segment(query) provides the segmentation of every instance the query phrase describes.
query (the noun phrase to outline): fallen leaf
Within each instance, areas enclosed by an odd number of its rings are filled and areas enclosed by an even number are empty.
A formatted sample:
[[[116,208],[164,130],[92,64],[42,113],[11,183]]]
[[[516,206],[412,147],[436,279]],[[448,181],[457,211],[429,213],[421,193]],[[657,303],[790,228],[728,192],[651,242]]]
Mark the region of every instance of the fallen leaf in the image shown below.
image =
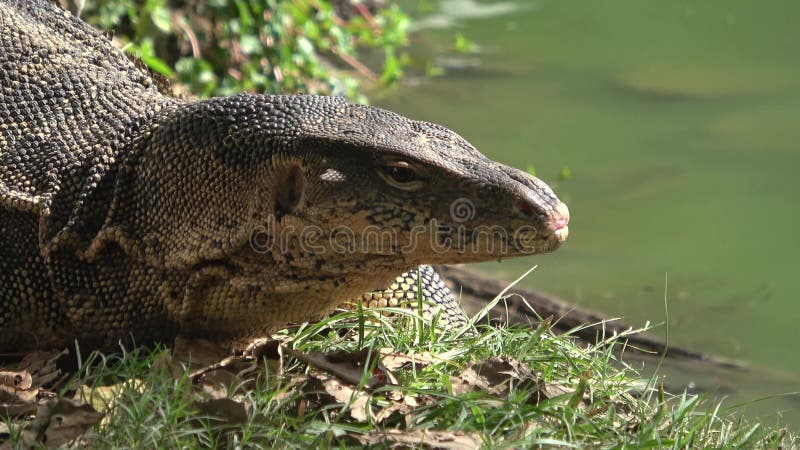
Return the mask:
[[[572,394],[575,390],[566,386],[554,383],[544,383],[537,392],[541,397],[539,401],[546,399],[551,399],[563,395],[567,395]]]
[[[0,417],[16,417],[26,415],[35,411],[38,407],[38,389],[34,390],[25,391],[9,392],[0,388]]]
[[[227,370],[221,369],[213,370],[202,375],[197,381],[201,388],[208,398],[219,398],[228,397],[233,394],[228,389],[234,388],[240,384],[242,380],[235,374]]]
[[[58,387],[68,378],[69,374],[63,373],[57,366],[58,359],[69,355],[69,351],[64,350],[59,352],[34,351],[27,354],[19,364],[19,370],[28,372],[31,376],[31,387],[47,387],[50,389],[54,389]]]
[[[26,390],[32,388],[32,376],[26,369],[21,371],[0,371],[0,388],[4,388],[16,390]]]
[[[379,424],[382,423],[393,416],[398,416],[403,419],[407,426],[412,418],[409,414],[414,408],[416,406],[416,402],[411,403],[400,400],[402,401],[393,401],[386,407],[374,414],[373,423]]]
[[[275,400],[282,400],[293,395],[294,395],[294,391],[298,389],[298,387],[302,385],[308,381],[308,377],[305,375],[294,375],[290,374],[287,381],[283,388],[274,396]]]
[[[459,450],[473,450],[481,447],[482,441],[478,435],[474,433],[432,430],[415,430],[409,431],[395,430],[383,431],[385,432],[374,431],[367,434],[349,434],[364,445],[384,445],[388,442],[428,449]]]
[[[348,383],[354,385],[361,385],[365,368],[368,363],[367,358],[368,352],[364,350],[357,352],[345,352],[341,351],[328,354],[317,352],[306,354],[288,347],[284,347],[285,352],[295,358],[313,367],[335,376]],[[378,373],[368,379],[364,383],[364,387],[368,389],[373,389],[388,384],[390,379],[385,371],[380,366],[375,369]]]
[[[174,345],[172,349],[172,355],[175,360],[191,368],[205,367],[214,365],[230,356],[230,347],[204,339],[193,339],[178,337],[174,341]]]
[[[479,389],[501,397],[507,396],[512,385],[531,387],[532,394],[528,401],[535,404],[548,399],[564,396],[565,401],[576,403],[575,407],[579,406],[584,407],[590,403],[590,395],[585,392],[580,392],[580,398],[575,397],[576,393],[575,389],[559,384],[543,381],[523,363],[507,357],[490,357],[488,359],[470,364],[459,377],[450,377],[453,394],[459,394]]]
[[[162,351],[155,359],[152,364],[152,369],[163,374],[165,376],[175,380],[182,378],[184,371],[184,369],[180,362],[168,351]]]
[[[359,391],[348,385],[344,384],[336,378],[321,374],[315,374],[314,376],[321,384],[324,390],[339,403],[348,404],[349,408],[348,412],[352,418],[360,422],[364,422],[367,420],[369,395],[363,392]]]
[[[82,404],[66,398],[60,398],[49,401],[38,408],[35,419],[25,426],[20,439],[21,446],[25,448],[42,445],[48,448],[56,448],[68,443],[81,435],[92,426],[100,422],[105,415],[96,411],[90,405]]]
[[[247,422],[249,417],[248,410],[245,404],[229,398],[219,398],[206,401],[195,401],[193,404],[194,409],[205,415],[229,424],[238,424]]]
[[[277,360],[282,358],[281,345],[289,342],[276,339],[263,338],[259,338],[250,343],[245,350],[245,354],[251,355],[254,359],[259,360],[264,359]]]
[[[459,377],[451,377],[451,383],[454,394],[459,394],[473,390],[477,388],[498,396],[507,396],[513,384],[522,385],[540,384],[540,380],[525,364],[507,357],[490,357],[488,359],[470,364]]]
[[[389,370],[396,370],[407,367],[414,366],[415,370],[423,368],[435,362],[435,357],[429,352],[416,353],[409,355],[397,352],[393,349],[389,348],[382,348],[380,351],[382,364]]]
[[[279,348],[281,341],[259,338],[248,344],[244,350],[232,350],[230,346],[200,339],[191,340],[176,338],[176,348],[172,351],[175,358],[185,364],[190,360],[193,370],[188,376],[194,381],[200,381],[201,377],[206,378],[209,373],[223,369],[233,376],[246,378],[246,373],[258,371],[258,364],[266,359],[269,370],[280,373],[282,367],[274,365],[276,360],[280,362]],[[218,374],[210,378],[220,379],[229,376],[222,374]],[[275,360],[271,357],[277,354]]]

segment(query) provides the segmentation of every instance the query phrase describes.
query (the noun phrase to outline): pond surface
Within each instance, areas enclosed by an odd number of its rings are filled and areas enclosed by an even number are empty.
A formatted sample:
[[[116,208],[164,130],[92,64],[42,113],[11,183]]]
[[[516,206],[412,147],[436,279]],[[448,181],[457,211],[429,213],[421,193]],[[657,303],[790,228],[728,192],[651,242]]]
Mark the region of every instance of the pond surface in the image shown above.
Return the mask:
[[[375,103],[411,117],[440,123],[459,132],[489,157],[522,169],[534,165],[537,176],[551,183],[573,212],[569,239],[556,254],[481,265],[484,271],[512,280],[535,264],[539,266],[523,283],[637,325],[665,320],[664,297],[668,300],[670,337],[674,344],[746,362],[753,371],[728,377],[701,369],[672,371],[673,381],[720,386],[737,401],[800,390],[800,279],[798,259],[800,248],[800,191],[797,177],[800,163],[800,1],[780,0],[765,3],[739,0],[673,1],[568,1],[480,3],[445,0],[421,22],[416,44],[447,68],[446,75],[404,86],[386,94]],[[782,422],[800,431],[800,399],[797,395],[748,406],[768,423]],[[481,45],[479,55],[459,55],[451,50],[455,30]],[[572,173],[565,181],[558,178],[565,166]]]

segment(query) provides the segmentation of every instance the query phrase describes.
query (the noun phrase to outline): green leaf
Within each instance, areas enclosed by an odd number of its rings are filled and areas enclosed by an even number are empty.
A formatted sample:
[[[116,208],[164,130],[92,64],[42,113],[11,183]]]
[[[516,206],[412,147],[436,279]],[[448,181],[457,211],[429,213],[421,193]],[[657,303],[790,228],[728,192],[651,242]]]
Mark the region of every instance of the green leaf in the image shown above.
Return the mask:
[[[385,51],[384,69],[381,78],[381,82],[387,85],[390,85],[396,82],[402,75],[402,61],[396,56],[394,49],[388,48]]]
[[[168,77],[173,77],[174,73],[171,67],[165,62],[156,56],[153,47],[152,40],[146,40],[138,45],[131,45],[128,49],[128,51],[132,52],[138,56],[148,67],[155,72]]]
[[[236,5],[238,13],[238,17],[240,21],[243,28],[249,28],[254,20],[251,14],[247,4],[244,0],[236,0]]]
[[[241,52],[246,55],[260,54],[263,47],[262,43],[257,36],[251,35],[244,35],[239,38],[239,44]]]
[[[192,92],[203,97],[209,96],[214,93],[218,86],[217,78],[210,63],[202,59],[188,58],[181,58],[176,62],[175,67],[181,83],[188,84]]]
[[[314,46],[310,40],[303,36],[297,36],[297,46],[299,51],[305,56],[310,57],[315,54]]]
[[[152,70],[160,74],[171,78],[174,76],[174,72],[168,64],[159,58],[153,55],[149,55],[145,56],[144,55],[140,57],[144,63]]]
[[[472,41],[468,40],[462,33],[456,33],[454,46],[455,50],[461,53],[477,53],[479,49],[478,45]]]
[[[157,7],[150,12],[150,19],[155,27],[160,31],[165,34],[172,32],[172,23],[168,9],[162,5]]]

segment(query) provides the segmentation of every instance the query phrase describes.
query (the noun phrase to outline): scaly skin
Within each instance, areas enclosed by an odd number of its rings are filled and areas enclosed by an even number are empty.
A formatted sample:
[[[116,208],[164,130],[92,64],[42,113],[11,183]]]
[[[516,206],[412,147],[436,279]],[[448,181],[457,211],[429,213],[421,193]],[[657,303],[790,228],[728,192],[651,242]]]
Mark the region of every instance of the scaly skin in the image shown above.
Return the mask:
[[[130,335],[140,342],[164,339],[180,334],[225,338],[258,334],[289,322],[316,319],[350,297],[384,287],[398,275],[421,264],[473,262],[552,251],[567,237],[568,210],[541,180],[487,159],[460,136],[445,128],[332,97],[242,95],[198,101],[182,101],[161,95],[149,77],[89,26],[45,1],[0,1],[0,256],[0,353],[66,345],[77,338],[84,347],[107,347]]]

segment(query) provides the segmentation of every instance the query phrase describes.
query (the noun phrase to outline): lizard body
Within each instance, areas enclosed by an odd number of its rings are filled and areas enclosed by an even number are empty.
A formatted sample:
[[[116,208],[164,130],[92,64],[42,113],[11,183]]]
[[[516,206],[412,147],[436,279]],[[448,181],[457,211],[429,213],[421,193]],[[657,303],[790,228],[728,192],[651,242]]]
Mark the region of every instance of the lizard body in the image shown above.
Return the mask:
[[[240,95],[189,102],[162,95],[148,75],[87,24],[45,1],[0,0],[0,277],[0,352],[59,346],[77,339],[86,347],[106,347],[129,335],[142,341],[165,339],[179,334],[234,337],[263,332],[290,322],[318,318],[345,300],[388,285],[399,274],[421,265],[480,261],[552,251],[567,237],[568,211],[543,181],[488,159],[460,136],[438,125],[411,120],[388,111],[350,103],[336,97]]]

